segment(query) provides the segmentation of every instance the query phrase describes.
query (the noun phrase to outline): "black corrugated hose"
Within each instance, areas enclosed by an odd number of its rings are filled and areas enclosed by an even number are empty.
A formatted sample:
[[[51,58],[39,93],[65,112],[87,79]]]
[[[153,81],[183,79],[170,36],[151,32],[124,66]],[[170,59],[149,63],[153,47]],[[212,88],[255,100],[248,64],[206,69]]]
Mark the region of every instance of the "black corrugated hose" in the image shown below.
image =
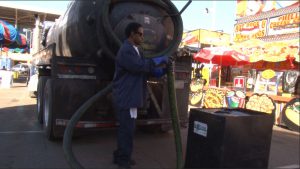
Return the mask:
[[[177,9],[174,5],[170,0],[116,0],[112,3],[131,2],[144,2],[153,4],[160,7],[167,12],[168,16],[163,16],[166,17],[171,17],[172,20],[174,24],[175,29],[174,30],[174,38],[177,38],[176,39],[172,41],[166,49],[159,53],[155,53],[155,55],[152,55],[146,56],[150,58],[164,55],[169,56],[173,54],[173,53],[178,47],[181,41],[183,29],[183,25],[182,20]],[[104,31],[97,31],[97,35],[100,39],[103,37],[110,37],[107,39],[111,39],[113,45],[120,49],[120,47],[122,43],[118,37],[117,37],[112,28],[108,18],[110,5],[112,2],[109,0],[107,0],[102,4],[101,15],[100,19],[97,22],[97,27],[102,29],[98,29]],[[108,55],[110,58],[114,58],[115,54],[117,54],[112,51],[108,49],[110,49],[107,42],[99,40],[99,44],[100,44],[102,48],[104,53]]]

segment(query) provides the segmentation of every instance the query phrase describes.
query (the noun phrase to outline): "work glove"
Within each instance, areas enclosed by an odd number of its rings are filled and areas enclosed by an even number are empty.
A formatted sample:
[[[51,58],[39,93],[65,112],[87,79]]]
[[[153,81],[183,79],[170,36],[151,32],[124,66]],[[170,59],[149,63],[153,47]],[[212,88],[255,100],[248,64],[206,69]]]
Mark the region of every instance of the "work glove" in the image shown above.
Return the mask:
[[[167,70],[167,68],[156,67],[154,68],[153,69],[151,73],[152,76],[158,78],[160,78],[166,74]]]
[[[151,73],[153,77],[160,78],[166,74],[167,72],[167,68],[169,63],[173,62],[175,59],[175,57],[173,56],[168,56],[170,57],[165,56],[162,56],[158,57],[152,58],[155,67],[153,69]]]
[[[158,57],[152,58],[152,60],[154,63],[155,67],[157,67],[161,65],[169,63],[168,62],[168,57],[166,56],[162,56]]]

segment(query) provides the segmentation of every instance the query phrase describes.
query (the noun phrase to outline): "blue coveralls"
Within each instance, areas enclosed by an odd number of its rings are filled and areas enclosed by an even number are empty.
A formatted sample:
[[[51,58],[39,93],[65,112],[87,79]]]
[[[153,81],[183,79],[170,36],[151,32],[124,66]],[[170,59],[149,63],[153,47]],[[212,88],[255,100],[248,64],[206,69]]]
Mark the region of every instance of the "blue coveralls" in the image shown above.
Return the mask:
[[[145,103],[147,86],[146,76],[151,72],[154,67],[154,62],[150,59],[146,59],[139,55],[137,51],[134,49],[133,45],[128,42],[128,40],[125,40],[118,53],[116,59],[115,69],[115,73],[113,81],[113,92],[114,104],[117,114],[117,118],[120,125],[118,130],[117,143],[117,149],[114,153],[114,157],[120,165],[124,164],[124,165],[128,164],[131,158],[132,151],[133,147],[133,138],[135,127],[135,119],[130,117],[130,108],[141,108]]]

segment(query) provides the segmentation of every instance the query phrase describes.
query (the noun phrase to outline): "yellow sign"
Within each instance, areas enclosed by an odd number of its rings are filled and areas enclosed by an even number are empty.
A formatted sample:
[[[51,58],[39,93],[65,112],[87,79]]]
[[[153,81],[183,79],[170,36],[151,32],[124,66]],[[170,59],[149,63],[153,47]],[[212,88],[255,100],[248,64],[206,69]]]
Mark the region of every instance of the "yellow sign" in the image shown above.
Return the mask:
[[[299,26],[300,22],[299,13],[297,12],[293,13],[288,14],[273,18],[270,18],[269,28],[268,35],[276,35],[281,34],[294,33],[299,32]]]
[[[298,1],[300,0],[289,0],[285,1],[281,0],[243,0],[237,0],[237,6],[236,17],[237,19],[242,18],[248,16],[254,15],[258,15],[264,12],[270,11],[272,10],[276,10],[294,5],[295,5],[300,2]]]
[[[209,44],[217,46],[228,46],[230,42],[230,35],[226,33],[199,29],[197,30],[186,32],[183,33],[182,41],[180,45],[180,47],[189,46],[201,48],[201,44]]]
[[[182,38],[182,40],[180,44],[180,47],[189,46],[197,47],[200,48],[200,30],[193,30],[195,31],[184,32]]]
[[[230,35],[226,33],[212,31],[206,30],[201,30],[200,33],[200,42],[204,44],[211,44],[217,46],[228,46],[230,42]]]
[[[238,24],[235,25],[235,32],[234,41],[236,42],[240,42],[251,39],[255,39],[257,38],[266,36],[266,32],[267,20],[259,20],[261,21],[256,21],[244,23]]]
[[[272,62],[281,62],[287,60],[287,57],[291,58],[295,58],[295,62],[299,62],[299,43],[300,45],[299,39],[287,40],[283,41],[271,42],[265,42],[258,39],[253,39],[239,43],[236,43],[232,48],[239,52],[249,56],[250,62],[257,62],[263,60],[263,61]]]
[[[275,71],[271,70],[272,69],[268,69],[264,71],[263,70],[262,74],[261,74],[264,79],[269,79],[273,78],[276,74]]]

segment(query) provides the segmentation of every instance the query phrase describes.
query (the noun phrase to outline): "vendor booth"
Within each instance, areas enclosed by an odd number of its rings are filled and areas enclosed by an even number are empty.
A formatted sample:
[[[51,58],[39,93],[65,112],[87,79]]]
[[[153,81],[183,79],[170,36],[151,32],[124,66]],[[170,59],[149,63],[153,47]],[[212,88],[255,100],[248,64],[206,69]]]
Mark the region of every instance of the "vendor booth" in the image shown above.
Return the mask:
[[[236,21],[234,38],[236,42],[230,46],[219,48],[203,48],[194,54],[194,58],[200,65],[206,63],[215,65],[210,67],[209,77],[209,81],[204,85],[202,76],[195,77],[195,83],[191,83],[191,91],[195,91],[190,100],[191,105],[203,108],[222,108],[220,107],[234,108],[239,107],[258,111],[265,113],[272,114],[274,118],[274,124],[285,126],[293,130],[299,131],[300,99],[300,85],[299,38],[299,3],[295,2],[288,6],[274,10],[266,11],[253,15],[241,17]]]
[[[235,28],[235,38],[236,44],[232,47],[236,50],[250,57],[250,64],[249,69],[251,70],[247,79],[248,92],[246,94],[249,99],[258,100],[258,95],[266,95],[274,104],[265,105],[266,102],[262,102],[261,106],[268,107],[274,107],[275,119],[275,124],[287,126],[288,128],[299,131],[299,119],[300,85],[299,78],[300,74],[299,51],[299,1],[292,1],[285,6],[280,7],[276,7],[272,10],[258,13],[255,15],[246,16],[238,19]],[[253,104],[247,108],[253,108]],[[287,106],[289,115],[286,112]]]

